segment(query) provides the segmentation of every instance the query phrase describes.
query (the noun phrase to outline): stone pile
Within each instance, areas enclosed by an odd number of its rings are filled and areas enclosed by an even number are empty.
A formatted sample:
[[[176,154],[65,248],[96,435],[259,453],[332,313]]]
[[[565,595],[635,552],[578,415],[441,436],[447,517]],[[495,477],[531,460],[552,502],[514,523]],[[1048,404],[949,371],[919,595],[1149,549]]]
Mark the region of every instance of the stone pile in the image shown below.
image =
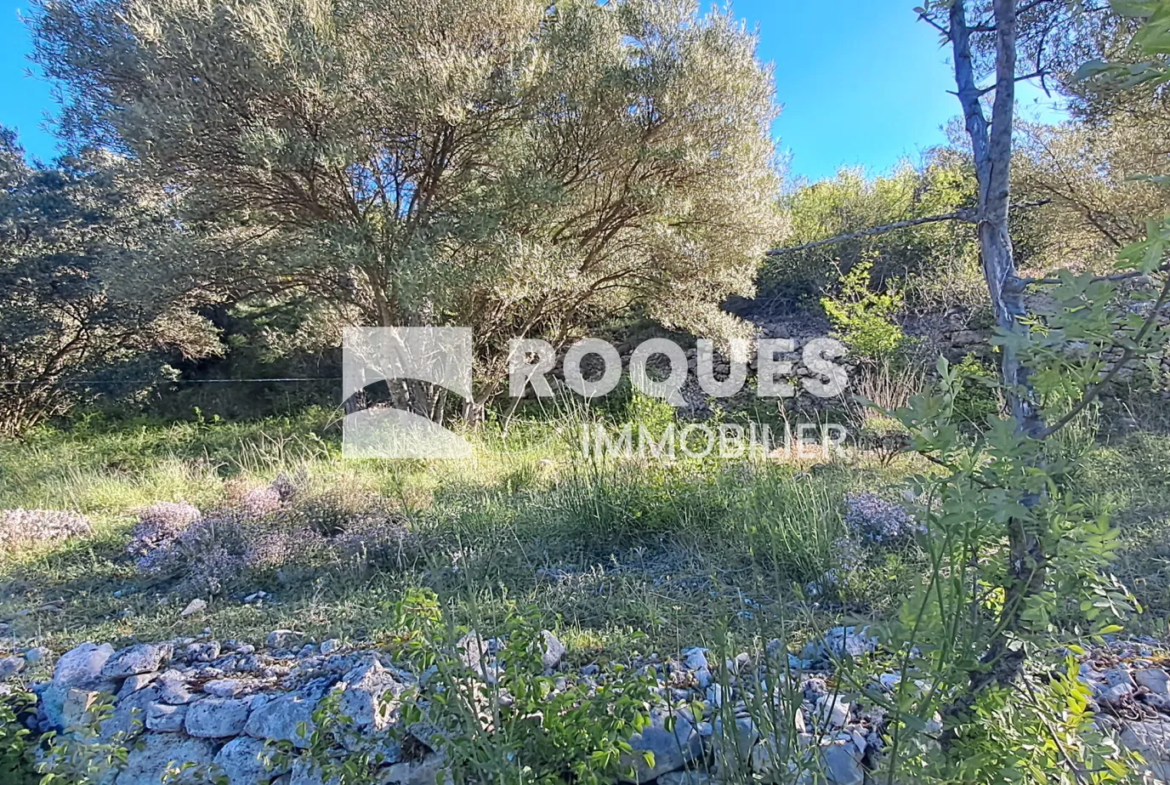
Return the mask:
[[[315,727],[313,714],[326,696],[335,695],[339,715],[349,719],[341,744],[351,751],[350,737],[379,757],[379,785],[433,785],[444,773],[443,755],[434,749],[436,726],[401,726],[400,704],[411,699],[423,707],[438,685],[429,683],[434,672],[412,673],[383,652],[330,640],[314,643],[292,630],[272,631],[263,646],[204,638],[135,644],[118,650],[108,644],[84,643],[58,658],[50,680],[30,685],[40,700],[25,720],[33,731],[82,734],[101,716],[98,741],[127,746],[130,755],[111,785],[154,785],[186,763],[187,767],[170,782],[191,783],[222,775],[233,785],[326,785],[306,758],[276,754],[275,741],[304,750]],[[720,662],[705,648],[688,648],[675,657],[652,655],[632,663],[636,674],[651,683],[661,700],[648,726],[630,740],[634,752],[623,757],[624,781],[678,785],[753,778],[839,785],[864,785],[881,759],[885,714],[871,695],[899,689],[899,674],[882,674],[865,690],[848,691],[832,676],[832,662],[871,654],[879,645],[866,628],[838,627],[794,654],[776,639],[758,659],[745,654]],[[1099,723],[1147,759],[1151,776],[1170,783],[1170,679],[1151,643],[1114,644],[1085,659],[1080,677],[1092,690]],[[565,647],[552,633],[544,632],[544,667],[560,682],[570,679],[589,689],[622,677],[592,664],[571,672],[564,667]],[[495,646],[472,633],[456,646],[470,672],[489,682],[507,665],[494,661]],[[0,681],[11,679],[50,654],[43,648],[0,660]],[[112,713],[98,714],[113,695]],[[942,727],[937,715],[929,724],[935,733]]]

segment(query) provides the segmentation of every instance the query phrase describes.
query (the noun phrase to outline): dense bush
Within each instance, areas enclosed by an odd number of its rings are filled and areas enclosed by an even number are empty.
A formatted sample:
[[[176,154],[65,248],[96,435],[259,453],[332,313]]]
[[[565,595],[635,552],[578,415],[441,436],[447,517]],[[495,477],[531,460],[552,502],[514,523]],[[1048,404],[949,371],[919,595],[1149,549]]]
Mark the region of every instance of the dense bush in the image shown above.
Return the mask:
[[[421,558],[418,543],[401,516],[392,511],[382,497],[354,492],[334,492],[312,495],[297,492],[287,478],[281,477],[273,484],[240,492],[228,505],[204,514],[187,504],[158,503],[143,511],[127,551],[137,556],[137,567],[143,574],[178,580],[177,591],[186,594],[214,595],[238,587],[248,580],[292,580],[302,570],[335,567],[350,569],[374,566],[400,568]]]
[[[0,547],[10,548],[38,541],[61,540],[89,533],[93,527],[87,517],[73,512],[53,510],[36,510],[16,509],[14,510],[0,510]]]

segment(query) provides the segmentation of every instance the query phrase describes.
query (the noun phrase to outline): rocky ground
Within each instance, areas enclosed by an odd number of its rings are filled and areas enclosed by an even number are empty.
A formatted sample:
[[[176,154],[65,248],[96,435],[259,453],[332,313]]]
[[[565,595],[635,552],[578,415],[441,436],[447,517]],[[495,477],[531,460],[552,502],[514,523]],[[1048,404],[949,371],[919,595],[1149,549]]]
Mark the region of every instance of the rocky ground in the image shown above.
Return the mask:
[[[426,721],[403,726],[398,709],[405,699],[424,705],[433,697],[435,668],[415,674],[381,650],[347,645],[333,639],[313,643],[295,631],[277,630],[260,646],[205,637],[136,644],[117,650],[109,644],[85,643],[58,657],[47,680],[27,682],[39,700],[22,719],[34,732],[98,733],[89,743],[116,743],[131,749],[115,785],[155,785],[172,771],[172,782],[196,782],[209,775],[226,776],[231,785],[321,785],[324,779],[307,756],[277,754],[280,741],[299,751],[310,745],[316,707],[330,694],[365,750],[375,751],[381,785],[432,785],[444,770],[440,730]],[[690,648],[673,657],[648,656],[630,671],[649,680],[662,702],[647,728],[631,739],[635,754],[624,757],[622,782],[702,783],[767,774],[782,764],[802,782],[824,781],[838,785],[863,785],[878,763],[884,746],[885,716],[874,696],[898,689],[899,674],[883,673],[862,689],[848,689],[831,668],[843,655],[860,659],[877,648],[865,629],[836,628],[795,655],[774,640],[758,658],[745,653],[719,663],[708,649]],[[1098,723],[1146,758],[1153,781],[1170,781],[1170,678],[1163,666],[1168,662],[1152,640],[1111,644],[1084,658],[1079,676],[1091,689]],[[571,681],[594,688],[620,676],[592,664],[568,673],[561,665],[566,649],[553,634],[543,632],[543,665],[561,690]],[[489,684],[505,665],[494,657],[499,642],[468,634],[454,648],[470,675]],[[0,660],[0,689],[11,692],[30,672],[46,671],[53,653],[34,647]],[[112,710],[101,716],[99,706],[112,694]],[[339,747],[326,753],[340,759],[347,752]],[[772,698],[761,714],[759,695]]]

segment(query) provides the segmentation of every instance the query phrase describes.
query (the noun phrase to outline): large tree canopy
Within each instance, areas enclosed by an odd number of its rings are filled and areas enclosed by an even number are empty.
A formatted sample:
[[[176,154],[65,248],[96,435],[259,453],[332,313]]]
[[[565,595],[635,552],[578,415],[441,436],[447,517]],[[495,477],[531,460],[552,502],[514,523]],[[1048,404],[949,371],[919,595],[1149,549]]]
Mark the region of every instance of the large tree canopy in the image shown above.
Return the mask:
[[[80,140],[118,146],[140,161],[158,184],[183,190],[190,220],[215,227],[254,273],[348,304],[370,324],[473,324],[482,354],[492,354],[506,338],[538,333],[556,338],[636,304],[667,324],[723,335],[738,327],[717,305],[730,294],[749,294],[762,252],[778,233],[774,201],[777,185],[769,127],[777,111],[770,72],[755,60],[755,40],[728,15],[701,15],[691,0],[550,3],[526,0],[45,0],[35,16],[36,59],[69,98],[64,125]]]
[[[0,381],[0,435],[11,435],[69,407],[77,384],[130,362],[137,362],[153,350],[178,351],[187,356],[202,356],[219,348],[213,330],[193,309],[208,295],[188,279],[162,280],[154,271],[160,263],[173,271],[180,267],[165,260],[185,256],[187,247],[176,224],[169,196],[141,186],[124,160],[98,151],[62,160],[56,168],[27,165],[12,133],[0,127]]]

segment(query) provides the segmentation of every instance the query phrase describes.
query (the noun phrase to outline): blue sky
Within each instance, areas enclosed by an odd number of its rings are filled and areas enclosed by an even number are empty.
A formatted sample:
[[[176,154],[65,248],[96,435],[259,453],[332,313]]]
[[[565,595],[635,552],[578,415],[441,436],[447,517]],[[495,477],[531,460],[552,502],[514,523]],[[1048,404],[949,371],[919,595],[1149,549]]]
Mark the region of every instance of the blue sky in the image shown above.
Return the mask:
[[[832,175],[840,166],[864,165],[874,172],[888,170],[903,156],[913,157],[944,139],[943,125],[959,112],[956,99],[946,91],[954,88],[945,50],[939,48],[937,32],[916,20],[911,10],[915,0],[741,0],[733,5],[734,12],[759,30],[761,59],[775,63],[778,98],[786,108],[773,129],[782,148],[792,154],[792,174],[815,180]],[[56,153],[55,139],[43,130],[46,114],[54,109],[49,84],[27,75],[30,42],[19,15],[28,5],[20,0],[0,0],[0,124],[17,128],[28,154],[47,160]],[[1024,85],[1020,101],[1023,112],[1048,119],[1058,116],[1050,100],[1037,90]]]

